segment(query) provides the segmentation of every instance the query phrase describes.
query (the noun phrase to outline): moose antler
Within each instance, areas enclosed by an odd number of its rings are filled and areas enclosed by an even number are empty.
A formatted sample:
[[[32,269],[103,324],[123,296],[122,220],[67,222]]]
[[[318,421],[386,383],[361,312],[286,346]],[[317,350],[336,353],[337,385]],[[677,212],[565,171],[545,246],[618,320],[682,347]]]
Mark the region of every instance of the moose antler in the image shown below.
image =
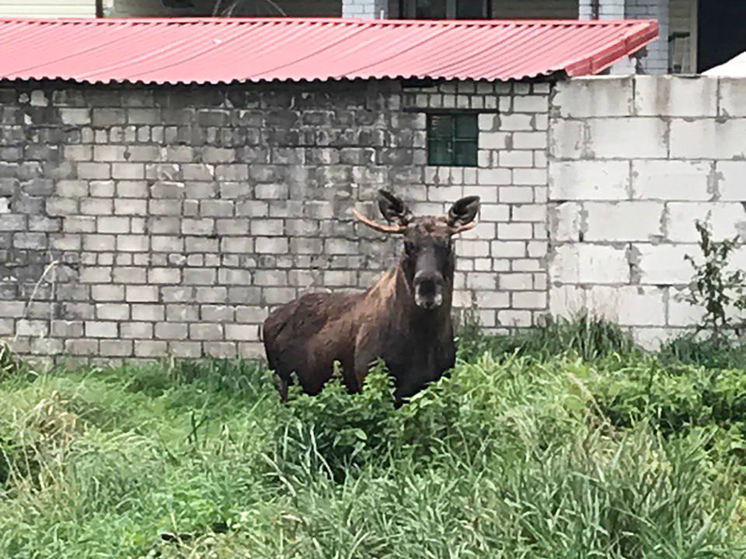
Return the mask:
[[[385,225],[374,221],[360,214],[357,210],[353,208],[353,213],[357,220],[374,230],[384,233],[391,234],[402,234],[406,231],[406,227],[401,225]]]
[[[451,235],[456,235],[474,228],[479,224],[475,221],[470,223],[463,225],[455,227],[451,227],[450,230]]]

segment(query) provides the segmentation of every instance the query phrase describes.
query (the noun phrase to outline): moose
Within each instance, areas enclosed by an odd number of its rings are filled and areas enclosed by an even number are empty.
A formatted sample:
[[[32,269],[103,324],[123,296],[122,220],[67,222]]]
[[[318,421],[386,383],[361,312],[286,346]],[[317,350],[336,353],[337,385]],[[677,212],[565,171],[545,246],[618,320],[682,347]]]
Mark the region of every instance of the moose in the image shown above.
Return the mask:
[[[282,400],[287,399],[291,375],[295,373],[302,388],[307,394],[317,394],[332,376],[335,361],[340,362],[344,384],[351,393],[359,391],[371,365],[379,358],[383,360],[395,381],[395,398],[398,404],[441,376],[455,364],[456,350],[451,316],[455,261],[453,237],[476,226],[480,200],[477,196],[463,198],[454,203],[446,215],[415,217],[401,199],[382,189],[378,194],[378,206],[388,225],[376,222],[353,210],[355,217],[363,224],[378,232],[403,236],[404,250],[398,264],[364,293],[340,292],[306,294],[274,310],[264,322],[263,337],[269,366],[277,374]]]

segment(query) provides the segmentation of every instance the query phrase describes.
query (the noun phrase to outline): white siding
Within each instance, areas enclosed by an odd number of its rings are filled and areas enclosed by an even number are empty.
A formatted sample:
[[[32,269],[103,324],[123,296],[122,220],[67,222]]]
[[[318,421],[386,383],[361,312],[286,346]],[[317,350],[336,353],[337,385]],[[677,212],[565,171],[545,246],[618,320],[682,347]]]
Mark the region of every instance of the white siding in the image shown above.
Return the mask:
[[[672,69],[678,73],[696,73],[696,32],[697,4],[696,0],[670,0],[670,33],[690,33],[690,37],[686,39],[677,39],[672,43],[671,62]]]
[[[0,17],[95,17],[96,13],[96,5],[95,0],[0,0]]]

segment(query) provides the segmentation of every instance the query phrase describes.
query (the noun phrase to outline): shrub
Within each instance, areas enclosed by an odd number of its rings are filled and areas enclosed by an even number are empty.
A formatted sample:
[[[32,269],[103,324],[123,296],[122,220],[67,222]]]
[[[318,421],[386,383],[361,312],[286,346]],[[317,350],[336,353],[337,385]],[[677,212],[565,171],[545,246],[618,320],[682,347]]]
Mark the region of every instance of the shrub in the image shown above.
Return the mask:
[[[297,382],[291,389],[286,409],[282,411],[276,432],[276,454],[271,460],[276,468],[300,475],[314,475],[321,470],[335,479],[340,479],[365,464],[384,451],[395,435],[394,420],[394,383],[383,362],[379,361],[365,379],[361,393],[349,394],[343,383],[339,364],[335,363],[334,375],[319,394],[312,396],[302,393]]]
[[[704,315],[698,330],[706,330],[718,339],[725,341],[729,332],[740,328],[740,322],[728,314],[731,306],[741,311],[746,309],[746,276],[742,270],[727,272],[731,253],[739,246],[739,237],[717,241],[713,241],[710,225],[706,222],[696,221],[695,226],[699,234],[699,245],[705,261],[699,265],[691,255],[684,256],[694,269],[694,276],[689,294],[685,300],[691,304],[703,307]]]

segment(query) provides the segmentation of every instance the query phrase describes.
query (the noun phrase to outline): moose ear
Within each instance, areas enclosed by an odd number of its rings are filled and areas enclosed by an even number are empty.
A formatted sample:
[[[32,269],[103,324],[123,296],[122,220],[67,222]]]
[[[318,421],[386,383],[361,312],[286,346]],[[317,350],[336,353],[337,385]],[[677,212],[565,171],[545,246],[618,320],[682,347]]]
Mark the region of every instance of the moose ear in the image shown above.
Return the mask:
[[[471,196],[460,199],[453,204],[448,213],[448,225],[454,229],[458,229],[470,225],[475,219],[478,213],[481,199],[477,196]]]
[[[395,223],[401,226],[407,225],[411,219],[412,215],[405,203],[399,198],[389,192],[384,190],[380,190],[378,198],[379,209],[386,220],[390,223]]]

